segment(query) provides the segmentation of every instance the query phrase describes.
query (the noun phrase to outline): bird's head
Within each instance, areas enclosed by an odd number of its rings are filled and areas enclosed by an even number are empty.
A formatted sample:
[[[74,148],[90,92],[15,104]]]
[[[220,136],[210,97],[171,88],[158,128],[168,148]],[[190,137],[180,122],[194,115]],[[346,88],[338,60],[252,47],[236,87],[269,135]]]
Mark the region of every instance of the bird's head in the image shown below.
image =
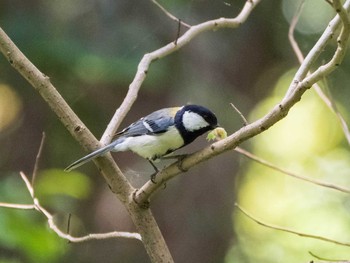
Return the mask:
[[[186,144],[190,143],[198,137],[206,132],[214,129],[218,127],[217,119],[214,113],[208,109],[202,106],[196,105],[186,105],[181,108],[177,113],[175,117],[175,124],[177,128],[180,132]]]

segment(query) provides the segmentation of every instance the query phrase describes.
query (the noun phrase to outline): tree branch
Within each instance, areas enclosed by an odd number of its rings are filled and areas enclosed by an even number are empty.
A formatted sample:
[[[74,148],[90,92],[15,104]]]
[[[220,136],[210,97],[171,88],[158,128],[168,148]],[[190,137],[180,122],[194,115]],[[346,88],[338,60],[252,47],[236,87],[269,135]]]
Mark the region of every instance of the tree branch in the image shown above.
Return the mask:
[[[31,183],[34,187],[34,184],[37,173],[39,166],[39,161],[41,156],[42,150],[46,136],[44,131],[42,134],[42,137],[39,148],[36,158],[33,170],[32,177],[32,181]]]
[[[293,84],[289,88],[286,94],[285,99],[287,99],[291,94],[296,89],[298,85],[306,76],[310,70],[312,64],[316,61],[320,54],[324,51],[330,40],[334,39],[334,35],[341,25],[342,21],[345,17],[342,14],[343,19],[338,15],[337,14],[330,22],[321,36],[317,42],[309,52],[301,64],[297,72],[294,77]],[[338,0],[336,4],[337,7],[342,7],[338,9],[346,13],[348,12],[350,3],[346,1],[343,8]],[[345,22],[344,26],[348,27]],[[333,7],[335,10],[336,8],[334,5]],[[345,19],[344,21],[346,21],[346,17]]]
[[[48,77],[39,71],[24,55],[16,46],[0,27],[0,50],[10,63],[39,93],[56,114],[63,124],[72,135],[88,152],[96,149],[101,145],[82,122],[71,109],[62,97],[51,83]],[[113,160],[110,154],[103,156],[94,160],[99,170],[106,180],[112,191],[125,206],[142,238],[145,249],[153,262],[173,262],[171,255],[166,245],[163,237],[154,218],[150,209],[142,209],[135,204],[130,197],[135,190],[129,183]]]
[[[336,68],[340,65],[344,56],[349,37],[349,21],[347,15],[348,10],[350,7],[350,0],[347,0],[343,8],[338,0],[334,1],[334,7],[337,11],[338,15],[330,22],[327,28],[315,45],[311,50],[301,65],[294,78],[284,98],[269,112],[263,117],[248,125],[243,127],[228,137],[209,146],[186,157],[179,162],[172,164],[160,171],[157,175],[157,185],[149,181],[138,190],[134,195],[134,201],[141,205],[149,200],[150,198],[164,183],[180,173],[189,169],[194,166],[226,151],[232,150],[244,141],[265,131],[282,119],[287,116],[289,111],[301,98],[304,93],[315,83],[332,72]],[[337,41],[338,45],[334,55],[328,63],[319,67],[317,70],[308,76],[306,75],[312,64],[319,55],[332,36],[334,31],[339,28],[343,24],[340,34]]]
[[[265,227],[280,231],[289,233],[303,237],[315,239],[335,244],[345,246],[350,246],[350,243],[346,242],[341,242],[336,240],[330,239],[326,237],[315,235],[305,233],[292,230],[288,228],[283,227],[270,224],[264,222],[256,218],[239,205],[236,203],[235,205],[239,210],[240,211],[249,218],[259,224]]]
[[[319,260],[325,261],[327,261],[323,263],[330,262],[345,263],[349,263],[350,261],[346,260],[332,259],[321,257],[317,255],[310,251],[309,250],[309,254]]]
[[[171,54],[178,50],[190,42],[194,38],[201,33],[212,30],[223,28],[236,28],[244,23],[255,7],[261,0],[251,0],[246,2],[243,8],[236,18],[221,18],[204,22],[193,26],[177,39],[176,43],[172,42],[150,53],[144,55],[140,62],[135,76],[132,82],[129,86],[128,92],[124,100],[113,116],[107,127],[100,141],[103,145],[109,143],[123,120],[137,98],[138,92],[142,84],[145,79],[150,66],[152,62]]]
[[[261,158],[260,158],[253,154],[239,147],[235,147],[235,151],[258,163],[289,176],[307,182],[323,187],[328,188],[339,191],[345,193],[350,194],[350,189],[345,188],[340,186],[329,183],[323,182],[319,180],[312,179],[312,178],[295,174],[279,167]]]
[[[33,204],[18,204],[0,203],[0,207],[8,208],[21,209],[29,209],[36,210],[42,214],[46,217],[50,228],[59,236],[64,239],[68,240],[71,242],[81,242],[98,239],[120,238],[129,238],[133,239],[142,240],[140,234],[136,233],[124,232],[117,231],[105,233],[88,234],[88,235],[80,237],[74,237],[60,230],[54,222],[53,217],[48,211],[41,206],[38,199],[34,195],[34,189],[26,176],[23,172],[20,172],[21,178],[25,183],[27,190],[28,190],[33,201]]]
[[[192,26],[184,22],[175,16],[171,14],[171,13],[155,0],[151,0],[151,2],[152,2],[159,8],[170,18],[174,21],[178,23],[179,23],[187,28],[189,28]]]
[[[316,83],[313,86],[318,95],[323,101],[330,110],[333,111],[341,125],[344,134],[347,140],[349,145],[350,145],[350,133],[349,128],[345,120],[341,114],[338,110],[335,103],[323,92],[320,86]],[[295,39],[294,34],[295,28],[302,10],[305,1],[302,1],[293,18],[291,22],[288,35],[290,43],[295,54],[300,64],[302,64],[304,60],[304,57],[296,40]]]
[[[71,134],[86,150],[91,151],[95,150],[101,146],[94,136],[72,110],[56,89],[51,83],[48,77],[38,70],[25,56],[16,46],[0,27],[0,50],[10,63],[34,88],[43,98],[58,117],[63,124]],[[134,191],[133,189],[121,172],[109,154],[105,157],[94,160],[99,169],[108,183],[121,200],[127,201],[127,196]]]

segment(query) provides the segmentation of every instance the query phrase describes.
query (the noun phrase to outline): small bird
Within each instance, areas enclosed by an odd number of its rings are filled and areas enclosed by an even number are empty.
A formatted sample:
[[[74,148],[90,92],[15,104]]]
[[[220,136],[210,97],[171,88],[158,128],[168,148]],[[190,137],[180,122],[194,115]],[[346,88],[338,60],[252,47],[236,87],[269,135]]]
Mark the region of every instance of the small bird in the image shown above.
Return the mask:
[[[198,137],[203,134],[218,127],[217,119],[214,113],[202,106],[196,105],[187,105],[180,107],[175,107],[160,109],[140,119],[116,134],[117,139],[105,146],[95,151],[76,161],[67,167],[64,171],[70,171],[101,155],[111,151],[116,152],[131,151],[148,160],[158,173],[158,170],[153,162],[192,142]]]

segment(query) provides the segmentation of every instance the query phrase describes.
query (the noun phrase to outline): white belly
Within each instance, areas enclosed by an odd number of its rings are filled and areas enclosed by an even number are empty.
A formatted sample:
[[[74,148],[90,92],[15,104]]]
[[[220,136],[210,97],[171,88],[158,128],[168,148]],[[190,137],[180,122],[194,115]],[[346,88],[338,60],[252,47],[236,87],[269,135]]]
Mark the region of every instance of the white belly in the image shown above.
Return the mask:
[[[135,137],[131,137],[127,138],[121,143],[116,145],[113,150],[116,151],[125,151],[130,150],[134,152],[142,157],[147,159],[151,159],[156,157],[160,157],[167,153],[170,150],[175,150],[183,146],[184,142],[181,136],[175,127],[164,133],[157,135],[143,135]]]

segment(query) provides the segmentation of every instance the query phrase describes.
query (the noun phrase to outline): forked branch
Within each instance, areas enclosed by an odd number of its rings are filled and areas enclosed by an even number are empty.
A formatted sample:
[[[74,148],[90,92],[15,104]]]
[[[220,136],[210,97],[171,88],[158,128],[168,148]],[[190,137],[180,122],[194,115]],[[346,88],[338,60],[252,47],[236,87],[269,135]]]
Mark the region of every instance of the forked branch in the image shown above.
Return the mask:
[[[339,66],[343,59],[349,39],[350,27],[349,21],[347,13],[350,7],[350,0],[347,0],[343,7],[339,0],[335,0],[333,6],[338,14],[329,24],[327,28],[315,45],[311,50],[301,65],[294,78],[284,98],[269,112],[263,117],[250,124],[243,127],[228,137],[186,157],[179,162],[168,166],[157,174],[157,180],[159,183],[155,184],[149,181],[134,194],[134,199],[137,203],[142,204],[148,201],[151,196],[167,181],[179,174],[184,170],[187,170],[200,163],[224,152],[233,149],[245,141],[263,132],[285,117],[286,117],[289,111],[297,102],[301,100],[302,95],[314,84],[335,70]],[[316,71],[309,75],[306,74],[310,71],[310,68],[333,36],[333,32],[336,32],[341,26],[341,30],[337,42],[337,48],[333,56],[328,63],[319,67]]]

